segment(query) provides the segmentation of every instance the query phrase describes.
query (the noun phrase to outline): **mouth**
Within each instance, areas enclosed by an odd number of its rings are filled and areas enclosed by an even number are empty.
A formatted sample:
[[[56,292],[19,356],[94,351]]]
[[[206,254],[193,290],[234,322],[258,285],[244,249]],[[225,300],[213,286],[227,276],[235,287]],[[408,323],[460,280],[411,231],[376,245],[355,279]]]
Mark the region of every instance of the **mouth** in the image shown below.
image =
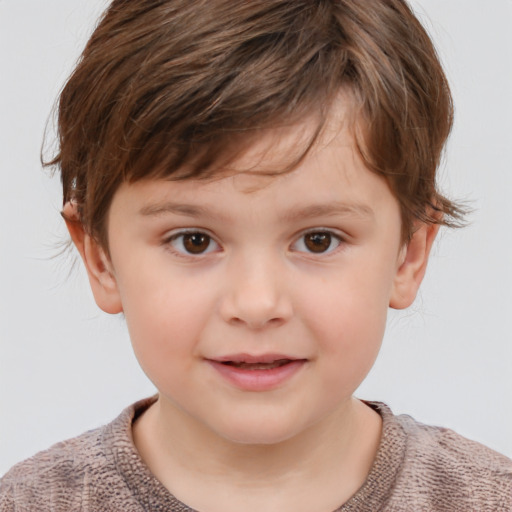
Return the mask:
[[[241,361],[224,361],[220,363],[224,365],[229,366],[241,369],[250,370],[270,370],[281,367],[296,361],[296,360],[284,358],[265,363],[266,362],[255,362],[253,363]]]
[[[307,359],[302,359],[280,354],[272,354],[256,355],[240,354],[207,360],[219,373],[223,377],[236,386],[247,391],[263,391],[273,389],[281,386],[304,367],[308,361]]]
[[[241,369],[252,370],[269,370],[281,367],[299,361],[304,363],[307,359],[303,359],[281,354],[264,354],[260,355],[240,354],[236,354],[214,359],[212,361],[223,365]]]

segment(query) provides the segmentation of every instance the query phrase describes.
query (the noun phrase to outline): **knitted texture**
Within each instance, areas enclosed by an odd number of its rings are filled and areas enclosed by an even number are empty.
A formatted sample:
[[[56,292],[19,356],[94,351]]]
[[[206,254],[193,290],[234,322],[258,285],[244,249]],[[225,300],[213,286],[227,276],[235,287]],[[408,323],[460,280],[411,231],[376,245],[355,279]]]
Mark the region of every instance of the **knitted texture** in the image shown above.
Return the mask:
[[[336,512],[427,512],[512,511],[512,461],[478,443],[468,440],[448,429],[426,426],[405,415],[394,416],[386,405],[375,402],[366,402],[383,417],[383,432],[378,452],[366,481],[350,500],[338,508]],[[151,473],[140,457],[133,443],[131,428],[133,420],[155,401],[155,397],[136,403],[123,411],[112,423],[56,445],[13,467],[0,481],[0,512],[141,512],[145,511],[190,512],[194,511],[175,498]]]

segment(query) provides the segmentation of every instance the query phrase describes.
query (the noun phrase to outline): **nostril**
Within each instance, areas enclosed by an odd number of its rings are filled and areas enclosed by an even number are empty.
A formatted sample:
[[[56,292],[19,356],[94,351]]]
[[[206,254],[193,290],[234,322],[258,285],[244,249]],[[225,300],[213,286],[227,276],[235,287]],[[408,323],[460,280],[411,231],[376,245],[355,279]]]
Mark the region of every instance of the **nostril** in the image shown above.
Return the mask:
[[[270,279],[268,275],[259,279],[232,280],[229,288],[219,304],[219,310],[223,320],[234,326],[243,325],[251,329],[260,329],[271,326],[276,327],[284,323],[291,317],[292,307],[286,292],[277,279]]]
[[[234,317],[229,320],[230,324],[234,326],[245,326],[253,330],[259,330],[264,329],[268,327],[277,327],[285,323],[287,321],[283,318],[276,317],[268,319],[262,319],[262,320],[251,318],[253,319],[247,319],[236,317]]]

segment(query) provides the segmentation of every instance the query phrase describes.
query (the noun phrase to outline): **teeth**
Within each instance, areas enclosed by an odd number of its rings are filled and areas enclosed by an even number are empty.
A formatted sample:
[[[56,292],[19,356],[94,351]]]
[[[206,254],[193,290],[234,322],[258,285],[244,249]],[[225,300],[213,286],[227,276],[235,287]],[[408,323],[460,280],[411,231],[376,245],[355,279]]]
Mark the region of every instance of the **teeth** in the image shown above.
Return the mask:
[[[255,363],[235,362],[231,361],[224,363],[241,369],[258,370],[268,370],[276,368],[284,365],[290,362],[289,360],[278,360],[268,363]]]

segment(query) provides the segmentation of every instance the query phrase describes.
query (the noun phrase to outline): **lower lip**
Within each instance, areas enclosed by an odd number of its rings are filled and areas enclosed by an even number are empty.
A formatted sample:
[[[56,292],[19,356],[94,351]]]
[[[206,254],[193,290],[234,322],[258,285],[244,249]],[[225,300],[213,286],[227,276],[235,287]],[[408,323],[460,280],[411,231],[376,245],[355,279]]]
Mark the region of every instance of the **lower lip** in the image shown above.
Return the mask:
[[[305,364],[307,360],[297,360],[275,368],[262,370],[262,369],[252,370],[233,366],[210,360],[208,361],[220,374],[220,375],[232,384],[241,389],[247,391],[267,391],[278,388],[300,371]]]

